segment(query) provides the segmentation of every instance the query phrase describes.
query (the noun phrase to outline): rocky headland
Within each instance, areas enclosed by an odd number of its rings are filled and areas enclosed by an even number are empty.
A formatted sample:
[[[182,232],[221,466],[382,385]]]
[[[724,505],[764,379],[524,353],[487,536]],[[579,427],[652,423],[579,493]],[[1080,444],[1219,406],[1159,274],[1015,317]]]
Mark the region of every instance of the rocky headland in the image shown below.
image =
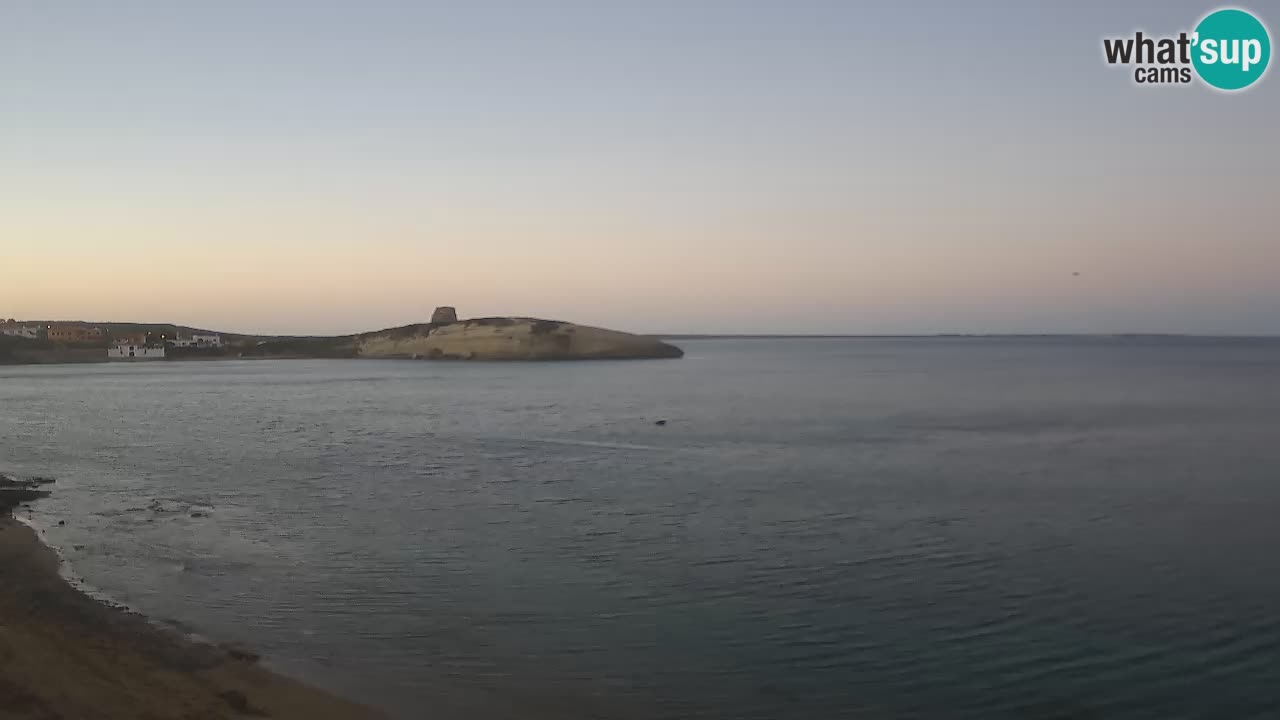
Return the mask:
[[[359,335],[354,338],[355,355],[364,358],[404,358],[434,360],[493,360],[497,361],[546,360],[647,359],[683,357],[683,351],[656,338],[558,321],[516,317],[499,317],[457,320],[452,308],[439,308],[433,316],[434,322],[407,326]]]

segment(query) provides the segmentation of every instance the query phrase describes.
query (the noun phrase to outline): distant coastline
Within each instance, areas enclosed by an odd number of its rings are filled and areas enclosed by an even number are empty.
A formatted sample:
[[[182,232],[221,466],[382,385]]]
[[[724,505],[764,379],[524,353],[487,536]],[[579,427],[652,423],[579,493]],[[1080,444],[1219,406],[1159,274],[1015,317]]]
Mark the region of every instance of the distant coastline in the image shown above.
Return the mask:
[[[260,359],[385,359],[511,361],[648,359],[680,358],[684,351],[655,337],[531,317],[489,317],[460,320],[452,307],[438,307],[429,322],[349,335],[331,336],[264,336],[227,333],[163,323],[8,321],[0,324],[0,364],[47,364],[192,360]]]
[[[1280,335],[1258,335],[1129,332],[1125,333],[943,333],[921,334],[793,333],[662,333],[643,335],[530,317],[491,317],[462,320],[441,308],[429,322],[347,335],[325,336],[293,335],[259,335],[215,331],[167,323],[52,321],[0,322],[0,365],[96,363],[136,359],[122,349],[110,358],[116,339],[132,337],[145,346],[166,348],[157,358],[143,357],[138,360],[195,361],[274,359],[382,359],[520,361],[679,358],[685,353],[671,342],[713,340],[770,341],[835,340],[1041,340],[1049,342],[1146,341],[1233,342],[1278,340]],[[84,339],[92,330],[97,336],[76,341],[54,340],[45,335],[18,335],[16,329],[57,327],[79,328]],[[192,336],[216,339],[200,345],[191,341]]]

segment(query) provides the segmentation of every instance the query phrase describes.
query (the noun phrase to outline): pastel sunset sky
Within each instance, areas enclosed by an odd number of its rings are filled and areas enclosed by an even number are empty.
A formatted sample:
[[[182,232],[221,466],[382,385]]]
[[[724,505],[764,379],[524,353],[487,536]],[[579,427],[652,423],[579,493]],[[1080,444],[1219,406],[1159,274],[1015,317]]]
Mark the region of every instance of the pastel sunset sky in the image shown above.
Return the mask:
[[[0,317],[173,322],[242,333],[340,333],[422,321],[436,304],[456,304],[463,316],[533,315],[642,332],[931,333],[940,332],[1097,332],[1280,333],[1280,81],[1274,68],[1251,90],[1227,95],[1201,86],[1138,87],[1129,69],[1103,63],[1101,38],[1188,30],[1214,6],[1196,2],[923,2],[651,0],[129,2],[15,0],[0,9]],[[1252,8],[1277,35],[1280,5],[1257,2]]]

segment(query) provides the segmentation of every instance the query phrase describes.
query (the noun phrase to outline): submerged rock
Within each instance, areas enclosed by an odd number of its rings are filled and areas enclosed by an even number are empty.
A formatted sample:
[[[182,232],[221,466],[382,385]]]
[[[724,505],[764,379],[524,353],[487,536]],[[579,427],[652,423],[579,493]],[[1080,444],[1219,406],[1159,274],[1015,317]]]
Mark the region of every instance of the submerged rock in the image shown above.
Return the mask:
[[[219,646],[231,659],[249,662],[258,662],[260,659],[260,654],[242,645],[234,643],[226,643]]]

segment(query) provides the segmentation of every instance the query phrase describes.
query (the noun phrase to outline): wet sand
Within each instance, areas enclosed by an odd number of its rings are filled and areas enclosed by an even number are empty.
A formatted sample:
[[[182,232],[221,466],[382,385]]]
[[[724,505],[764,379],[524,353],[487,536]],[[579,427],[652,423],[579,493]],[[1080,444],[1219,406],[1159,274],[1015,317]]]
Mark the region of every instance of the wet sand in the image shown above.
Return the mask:
[[[60,575],[57,554],[40,542],[34,531],[13,519],[0,507],[0,719],[65,720],[213,719],[263,717],[305,720],[344,720],[383,717],[370,710],[262,669],[249,652],[192,643],[129,612],[104,605],[73,589]]]

